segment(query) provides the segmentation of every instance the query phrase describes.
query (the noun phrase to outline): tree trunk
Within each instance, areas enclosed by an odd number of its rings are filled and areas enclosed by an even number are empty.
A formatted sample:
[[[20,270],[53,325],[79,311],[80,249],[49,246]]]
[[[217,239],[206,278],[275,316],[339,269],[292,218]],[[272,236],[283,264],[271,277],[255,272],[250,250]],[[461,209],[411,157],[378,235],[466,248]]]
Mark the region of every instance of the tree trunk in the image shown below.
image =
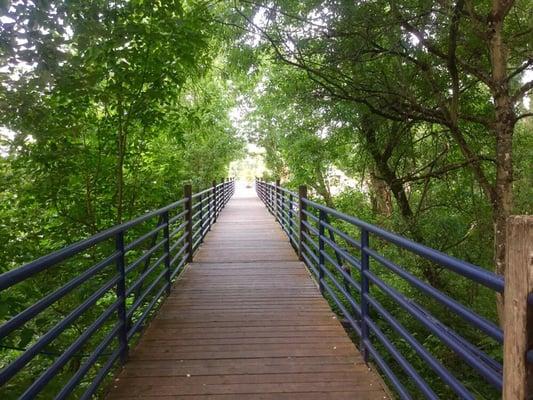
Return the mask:
[[[418,227],[404,186],[401,180],[397,178],[396,171],[388,165],[389,156],[381,151],[375,137],[375,132],[371,127],[367,127],[367,129],[363,129],[363,133],[367,141],[369,150],[375,164],[375,170],[386,184],[392,193],[399,208],[400,214],[406,225],[412,239],[417,242],[424,244],[424,238]],[[421,260],[419,267],[424,278],[434,287],[438,289],[443,289],[445,285],[440,278],[439,269],[432,263]]]
[[[316,189],[319,195],[321,195],[327,207],[331,208],[335,208],[334,204],[329,185],[325,178],[323,173],[319,167],[316,171],[317,175],[317,185]]]
[[[511,6],[508,1],[493,0],[491,13],[488,23],[490,60],[491,64],[491,72],[493,84],[491,90],[494,100],[495,110],[494,133],[496,140],[496,171],[495,194],[492,202],[494,230],[494,256],[495,272],[504,275],[506,267],[505,255],[507,235],[506,222],[511,213],[513,204],[512,191],[513,170],[512,157],[512,139],[516,118],[513,101],[509,89],[507,71],[508,58],[507,49],[503,39],[503,22]],[[498,295],[497,306],[500,322],[503,323],[503,299]]]
[[[118,224],[122,223],[123,213],[124,184],[124,164],[126,144],[126,134],[124,129],[122,117],[123,117],[123,112],[122,103],[120,100],[118,104],[119,121],[117,141],[116,187],[116,223]]]
[[[371,200],[373,213],[386,217],[390,217],[392,214],[392,199],[390,190],[386,183],[381,179],[376,176],[376,172],[374,170],[370,175],[371,196]]]

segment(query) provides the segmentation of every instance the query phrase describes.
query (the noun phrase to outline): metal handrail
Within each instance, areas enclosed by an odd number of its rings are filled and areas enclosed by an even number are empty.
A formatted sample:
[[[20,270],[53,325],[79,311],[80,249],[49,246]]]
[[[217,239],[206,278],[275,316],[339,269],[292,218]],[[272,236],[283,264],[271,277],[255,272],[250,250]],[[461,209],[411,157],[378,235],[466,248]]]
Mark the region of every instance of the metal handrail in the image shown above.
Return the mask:
[[[383,325],[400,336],[451,390],[462,399],[475,399],[475,394],[459,379],[406,328],[394,317],[392,312],[375,296],[378,292],[416,320],[429,332],[437,338],[496,390],[502,390],[502,364],[470,342],[431,314],[426,308],[404,293],[387,284],[371,266],[372,262],[405,281],[424,295],[442,305],[449,311],[496,343],[503,344],[503,333],[500,327],[429,283],[417,277],[402,266],[387,258],[369,244],[371,237],[379,240],[381,245],[396,246],[497,293],[502,293],[504,289],[503,277],[480,267],[448,255],[366,222],[318,203],[278,185],[256,179],[256,191],[259,197],[281,225],[293,244],[295,235],[289,232],[298,231],[297,242],[300,258],[307,266],[316,280],[322,293],[335,304],[360,340],[360,348],[366,361],[371,358],[387,377],[401,399],[410,399],[414,396],[387,362],[388,357],[394,359],[396,365],[415,385],[424,398],[437,399],[434,389],[421,375],[383,331]],[[345,230],[345,226],[352,226],[360,232],[359,238],[354,238]],[[343,248],[336,239],[346,244],[347,248]]]
[[[130,345],[150,317],[164,295],[170,292],[173,280],[188,262],[192,261],[191,245],[194,232],[192,228],[193,203],[199,200],[201,210],[206,212],[201,217],[200,224],[204,230],[200,232],[202,240],[215,221],[215,213],[219,213],[233,195],[235,182],[232,178],[193,195],[189,186],[185,188],[183,198],[171,204],[104,231],[0,275],[0,287],[1,293],[27,281],[42,272],[50,271],[60,264],[76,256],[81,256],[88,250],[102,254],[101,261],[82,271],[60,287],[43,296],[25,309],[9,317],[0,327],[0,343],[45,312],[50,311],[52,306],[90,281],[96,286],[89,296],[78,304],[64,317],[54,322],[52,327],[40,333],[29,347],[20,349],[21,353],[0,370],[0,386],[7,384],[18,374],[39,354],[52,355],[45,349],[90,310],[96,319],[62,352],[56,354],[52,363],[44,368],[26,387],[20,387],[19,399],[33,399],[57,376],[65,365],[74,357],[82,357],[84,361],[57,393],[56,399],[66,399],[76,390],[82,390],[78,397],[85,399],[91,398],[120,358],[122,364],[126,362]],[[158,218],[156,225],[146,233],[138,234],[132,228],[147,228],[146,223],[154,218]],[[114,238],[115,245],[111,251],[96,246]],[[89,341],[104,337],[88,354],[86,348]],[[125,245],[125,238],[127,233],[138,236]],[[97,372],[87,381],[87,372],[97,367]],[[112,315],[116,315],[117,321],[108,330]],[[113,344],[117,339],[119,344],[116,349]],[[108,270],[113,263],[116,269]],[[158,257],[155,261],[151,261],[152,256]],[[136,268],[144,263],[143,269]],[[35,365],[31,372],[35,374]]]

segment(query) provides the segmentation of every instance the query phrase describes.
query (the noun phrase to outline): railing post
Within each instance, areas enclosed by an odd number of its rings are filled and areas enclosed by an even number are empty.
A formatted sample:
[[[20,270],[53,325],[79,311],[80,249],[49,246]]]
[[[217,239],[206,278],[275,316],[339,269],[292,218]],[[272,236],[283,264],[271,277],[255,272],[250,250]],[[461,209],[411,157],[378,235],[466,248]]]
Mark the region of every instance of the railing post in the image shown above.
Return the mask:
[[[270,189],[269,185],[265,180],[265,204],[268,211],[269,212],[271,213],[270,204]]]
[[[368,351],[365,343],[368,339],[368,327],[366,321],[368,315],[369,309],[368,303],[366,298],[369,291],[369,281],[366,273],[369,269],[369,258],[367,250],[369,246],[369,238],[368,231],[362,228],[361,233],[361,298],[360,302],[361,308],[361,320],[360,324],[361,328],[361,336],[360,349],[363,355],[364,361],[368,363]]]
[[[212,222],[212,218],[213,218],[211,206],[212,202],[211,195],[212,195],[211,190],[212,192],[211,188],[207,193],[207,217],[208,224],[207,229],[209,232]]]
[[[129,351],[128,344],[128,325],[126,315],[126,288],[125,265],[124,236],[124,233],[121,229],[115,236],[115,244],[118,255],[116,262],[116,266],[119,277],[117,284],[116,291],[117,298],[119,302],[119,305],[117,309],[117,315],[120,326],[118,333],[118,339],[120,351],[120,360],[122,364],[126,363]]]
[[[214,212],[213,219],[213,223],[216,223],[217,219],[217,183],[215,179],[212,183],[213,189],[213,214]]]
[[[269,201],[269,189],[268,184],[265,180],[264,185],[264,202],[266,206],[268,212],[270,212],[270,205],[268,199]]]
[[[275,206],[273,198],[274,197],[273,190],[273,186],[271,183],[269,186],[268,184],[269,192],[269,199],[270,211],[275,217]]]
[[[165,261],[166,274],[167,286],[166,292],[168,296],[170,294],[171,284],[171,269],[170,260],[171,262],[170,253],[170,245],[169,222],[169,213],[170,212],[166,211],[162,214],[164,227],[163,230],[163,236],[165,241],[164,245]]]
[[[226,203],[227,189],[227,180],[228,179],[224,178],[223,183],[223,205],[224,207]]]
[[[319,260],[318,270],[319,276],[318,275],[320,293],[321,291],[322,295],[324,291],[324,282],[323,284],[324,276],[325,260],[324,253],[325,249],[324,240],[325,231],[323,223],[321,223],[325,221],[325,210],[319,210],[318,229],[319,233],[318,240],[319,252],[318,256]]]
[[[278,177],[275,182],[275,189],[274,187],[275,193],[274,191],[275,200],[274,198],[275,204],[275,217],[281,225],[281,220],[280,201],[280,192],[279,188],[280,184],[280,180]]]
[[[288,229],[288,227],[286,224],[286,220],[284,220],[285,214],[284,216],[285,208],[285,192],[281,191],[281,186],[278,190],[278,199],[277,201],[279,205],[278,204],[278,208],[279,218],[278,219],[281,226],[283,230]]]
[[[221,202],[220,197],[221,193],[221,189],[219,187],[218,189],[219,182],[216,180],[214,180],[213,183],[214,188],[215,208],[215,218],[218,218],[219,212],[220,207],[222,203]]]
[[[288,206],[288,210],[289,222],[288,220],[289,227],[288,225],[289,232],[289,236],[292,237],[292,228],[293,224],[292,220],[293,216],[293,197],[292,192],[289,192],[288,201],[289,202]],[[292,239],[291,241],[291,245],[293,243]]]
[[[503,379],[503,387],[502,394],[503,400],[524,400],[531,397],[533,393],[533,365],[527,361],[527,351],[533,351],[533,308],[528,302],[528,297],[533,291],[533,216],[510,216],[507,221],[506,260],[503,320],[504,334]]]
[[[224,178],[223,185],[223,194],[222,201],[223,207],[225,207],[226,201],[227,191],[228,193],[227,186],[227,180],[228,179]]]
[[[189,263],[193,261],[193,221],[192,217],[193,213],[192,202],[193,202],[192,197],[192,188],[191,184],[186,184],[184,187],[184,197],[187,199],[184,206],[187,211],[185,218],[187,222],[185,230],[187,245],[187,254],[188,252],[187,261]]]
[[[304,212],[306,209],[306,205],[304,201],[307,197],[307,186],[303,185],[299,185],[299,219],[300,223],[299,230],[299,246],[298,252],[299,258],[302,262],[304,260],[303,255],[304,250],[303,245],[304,239],[303,234],[305,231],[304,221],[305,223],[307,221],[307,217]]]
[[[203,225],[204,221],[203,202],[203,194],[200,194],[198,197],[199,205],[199,209],[198,207],[200,221],[199,226],[200,239],[200,243],[204,242],[203,241]]]

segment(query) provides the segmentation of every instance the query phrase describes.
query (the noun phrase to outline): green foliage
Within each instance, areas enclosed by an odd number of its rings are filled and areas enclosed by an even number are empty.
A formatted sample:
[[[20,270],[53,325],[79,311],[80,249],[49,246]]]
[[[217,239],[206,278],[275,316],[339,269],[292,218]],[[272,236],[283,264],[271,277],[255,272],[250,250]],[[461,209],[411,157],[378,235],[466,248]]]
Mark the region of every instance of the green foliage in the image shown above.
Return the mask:
[[[0,272],[4,272],[121,222],[180,199],[184,183],[191,182],[197,191],[228,175],[230,162],[243,156],[243,141],[237,135],[228,115],[235,104],[235,92],[228,77],[221,72],[226,57],[223,51],[230,37],[222,26],[214,23],[214,15],[221,7],[201,1],[58,1],[16,2],[2,12],[3,18],[0,30],[0,126],[3,133],[0,158]],[[0,320],[6,321],[112,253],[113,243],[105,242],[1,293]],[[7,365],[114,276],[116,267],[112,264],[1,342],[0,364]],[[111,289],[1,389],[1,398],[16,398],[117,299]],[[53,398],[115,325],[115,318],[110,318],[42,391],[42,398]],[[80,396],[105,360],[103,356],[89,372],[74,397]],[[154,228],[158,221],[153,219],[130,231],[127,241]],[[139,249],[128,253],[128,262],[132,262],[151,246],[147,239]],[[131,317],[134,323],[152,297],[148,296]],[[145,270],[140,267],[128,276],[130,285]],[[152,283],[162,271],[156,269],[145,278]],[[127,300],[130,307],[139,297],[133,293]],[[160,249],[152,255],[152,262],[162,256]],[[114,351],[118,344],[113,342],[106,352]]]
[[[265,177],[292,187],[307,183],[312,197],[338,209],[485,268],[502,272],[505,237],[498,228],[510,213],[532,213],[532,140],[531,109],[523,100],[531,91],[531,17],[527,12],[528,0],[520,0],[501,13],[491,10],[501,2],[455,2],[288,0],[262,4],[251,1],[215,2],[200,0],[71,0],[0,2],[0,149],[0,273],[181,197],[183,182],[191,182],[198,190],[227,175],[231,161],[244,157],[242,132],[264,151]],[[497,323],[499,315],[494,295],[430,263],[372,238],[376,250],[422,279]],[[0,318],[6,320],[110,254],[113,244],[106,242],[1,294]],[[113,268],[106,269],[5,340],[0,355],[2,365],[14,359],[112,276]],[[426,347],[481,399],[497,397],[472,370],[375,287],[372,294]],[[110,293],[44,350],[1,391],[2,398],[15,398],[115,300]],[[445,324],[452,325],[466,338],[499,360],[501,348],[399,278],[376,264],[371,266],[379,278],[425,307]],[[376,316],[379,326],[443,399],[454,396],[399,336]],[[43,391],[43,398],[52,398],[87,357],[79,353]],[[246,113],[237,133],[229,116],[237,105]],[[89,352],[113,326],[110,321],[85,347]],[[146,233],[158,223],[151,220],[130,235]],[[360,232],[337,221],[338,226],[357,238]],[[408,380],[390,356],[386,357],[402,380]],[[130,254],[135,259],[150,247],[148,242]],[[232,170],[262,164],[249,159]],[[88,373],[88,381],[103,361]]]
[[[266,149],[267,180],[279,179],[294,190],[300,183],[309,185],[312,197],[330,206],[403,235],[421,243],[500,274],[505,270],[505,219],[510,213],[527,214],[532,212],[531,106],[523,98],[531,95],[531,16],[525,12],[525,2],[517,2],[507,8],[500,2],[457,2],[447,3],[400,1],[345,2],[327,1],[288,1],[267,5],[245,1],[237,2],[237,16],[244,29],[244,53],[255,83],[249,90],[252,105],[247,120],[250,139]],[[498,324],[498,299],[494,294],[437,266],[372,238],[376,250],[425,281]],[[379,290],[374,291],[377,300],[479,398],[498,398],[498,394],[452,352]],[[445,308],[433,303],[403,280],[376,264],[371,267],[378,276],[496,359],[501,359],[501,346],[471,328]],[[452,392],[376,313],[382,330],[442,398],[455,398]],[[423,396],[389,354],[386,359],[418,399]],[[355,238],[360,234],[356,229],[337,223]],[[331,272],[342,282],[342,276],[330,265]],[[493,45],[497,39],[506,53]],[[250,56],[251,50],[256,52],[255,63]],[[355,253],[348,243],[341,244]]]

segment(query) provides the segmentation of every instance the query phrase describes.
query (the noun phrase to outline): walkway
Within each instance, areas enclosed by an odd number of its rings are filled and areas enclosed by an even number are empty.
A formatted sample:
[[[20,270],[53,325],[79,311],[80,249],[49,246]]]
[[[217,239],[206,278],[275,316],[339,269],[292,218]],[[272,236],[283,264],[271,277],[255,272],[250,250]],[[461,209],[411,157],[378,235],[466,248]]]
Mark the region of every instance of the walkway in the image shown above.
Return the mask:
[[[280,228],[258,198],[254,196],[233,198],[223,212],[191,264],[177,282],[176,286],[143,336],[109,394],[108,399],[210,399],[214,400],[245,399],[343,399],[370,400],[386,398],[380,379],[366,367],[361,357],[294,252]]]

